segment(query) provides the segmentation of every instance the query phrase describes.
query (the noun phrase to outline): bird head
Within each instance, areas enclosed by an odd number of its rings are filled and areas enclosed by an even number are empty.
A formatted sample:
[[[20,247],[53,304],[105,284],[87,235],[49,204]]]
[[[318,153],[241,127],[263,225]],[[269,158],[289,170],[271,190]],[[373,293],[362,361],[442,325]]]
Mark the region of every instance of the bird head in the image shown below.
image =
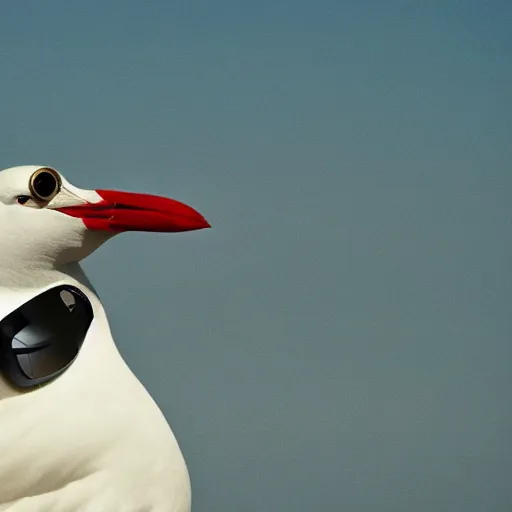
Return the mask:
[[[61,173],[49,167],[33,166],[19,166],[0,171],[0,267],[5,265],[35,269],[53,267],[82,260],[112,236],[125,231],[179,232],[196,230],[211,227],[202,215],[192,208],[176,200],[153,195],[107,190],[84,190],[71,185]]]

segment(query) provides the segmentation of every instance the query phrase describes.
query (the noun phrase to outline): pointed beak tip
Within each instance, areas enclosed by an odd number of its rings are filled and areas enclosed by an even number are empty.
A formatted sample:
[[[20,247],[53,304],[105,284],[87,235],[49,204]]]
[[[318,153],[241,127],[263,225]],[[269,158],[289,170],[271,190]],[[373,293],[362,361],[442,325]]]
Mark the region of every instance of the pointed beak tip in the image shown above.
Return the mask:
[[[211,225],[207,220],[202,217],[201,218],[196,220],[196,219],[191,220],[190,225],[189,223],[188,230],[186,227],[185,230],[192,231],[196,231],[204,229],[210,229]]]

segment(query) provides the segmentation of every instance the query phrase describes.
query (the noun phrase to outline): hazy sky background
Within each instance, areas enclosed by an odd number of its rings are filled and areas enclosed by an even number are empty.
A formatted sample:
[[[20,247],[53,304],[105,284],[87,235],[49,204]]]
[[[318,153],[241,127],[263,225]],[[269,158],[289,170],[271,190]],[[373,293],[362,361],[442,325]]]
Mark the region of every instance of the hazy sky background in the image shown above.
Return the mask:
[[[197,207],[213,225],[212,230],[180,235],[126,234],[110,242],[84,264],[106,307],[120,351],[165,412],[182,446],[192,477],[195,512],[431,511],[504,512],[512,510],[512,414],[511,395],[512,241],[512,1],[241,1],[47,1],[3,2],[0,20],[0,167],[40,163],[56,167],[78,186],[165,194]]]

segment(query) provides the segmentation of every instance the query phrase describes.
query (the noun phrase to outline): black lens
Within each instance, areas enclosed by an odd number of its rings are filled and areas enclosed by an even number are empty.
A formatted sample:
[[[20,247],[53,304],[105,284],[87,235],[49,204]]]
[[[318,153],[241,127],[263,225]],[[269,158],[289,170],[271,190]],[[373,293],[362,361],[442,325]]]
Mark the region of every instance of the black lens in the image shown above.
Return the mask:
[[[79,348],[75,342],[68,343],[65,334],[59,336],[57,329],[53,329],[53,332],[46,328],[36,325],[29,325],[23,329],[13,338],[11,347],[17,359],[19,365],[24,374],[30,379],[39,379],[50,377],[69,365],[69,364],[76,356]]]
[[[0,351],[0,367],[5,377],[15,385],[24,388],[30,388],[44,383],[58,376],[69,367],[78,354],[93,318],[92,306],[86,296],[77,288],[70,286],[60,286],[49,290],[29,301],[0,321],[0,337],[2,341]]]
[[[33,190],[38,197],[42,199],[50,197],[57,191],[59,184],[54,174],[49,171],[42,171],[37,174],[33,180],[32,184]]]

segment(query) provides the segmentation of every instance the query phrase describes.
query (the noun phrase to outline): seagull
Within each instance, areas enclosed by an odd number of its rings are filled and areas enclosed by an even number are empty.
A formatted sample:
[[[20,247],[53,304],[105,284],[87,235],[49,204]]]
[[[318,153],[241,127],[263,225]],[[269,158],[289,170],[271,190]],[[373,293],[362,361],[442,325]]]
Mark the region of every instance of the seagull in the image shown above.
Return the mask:
[[[44,166],[18,166],[0,171],[0,319],[10,318],[16,309],[59,286],[71,290],[67,297],[70,315],[89,310],[91,316],[76,357],[59,375],[42,384],[25,387],[15,386],[7,373],[0,370],[0,511],[27,512],[190,512],[191,488],[188,470],[176,438],[159,408],[123,360],[113,340],[105,311],[97,294],[80,266],[82,260],[116,234],[128,231],[177,232],[197,230],[211,227],[202,215],[187,205],[165,197],[108,190],[86,190],[75,187],[57,170]]]

